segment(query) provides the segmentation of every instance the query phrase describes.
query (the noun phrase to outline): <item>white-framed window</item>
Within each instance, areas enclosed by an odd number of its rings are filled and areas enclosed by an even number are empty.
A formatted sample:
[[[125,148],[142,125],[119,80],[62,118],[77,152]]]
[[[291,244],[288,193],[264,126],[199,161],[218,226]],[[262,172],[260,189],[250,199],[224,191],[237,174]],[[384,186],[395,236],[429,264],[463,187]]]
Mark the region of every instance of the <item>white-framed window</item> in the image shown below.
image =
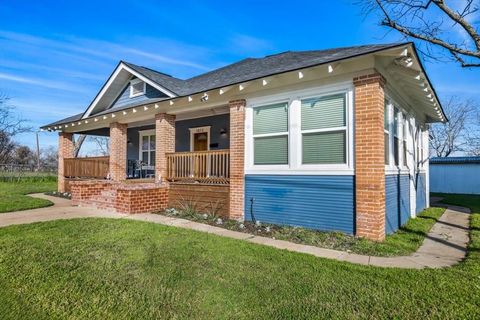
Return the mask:
[[[139,158],[142,162],[144,164],[148,166],[155,167],[156,145],[156,140],[155,129],[149,130],[139,131]]]
[[[384,105],[384,157],[385,165],[388,166],[390,165],[390,112],[390,105],[389,101],[385,98]]]
[[[401,129],[400,125],[401,123],[401,113],[397,107],[394,107],[393,120],[393,145],[394,165],[397,167],[401,166],[400,165],[400,160],[401,146],[402,140],[400,131]]]
[[[402,113],[403,128],[402,129],[403,145],[402,143],[403,149],[403,161],[402,163],[403,167],[407,168],[408,166],[408,135],[410,134],[409,127],[409,123],[407,115],[404,113]]]
[[[281,102],[272,104],[258,106],[253,109],[253,164],[261,166],[264,165],[288,165],[288,108],[288,102]]]
[[[353,85],[350,81],[337,84],[314,88],[286,92],[263,97],[247,99],[245,135],[246,143],[245,172],[249,174],[325,174],[346,175],[353,174],[353,108]]]
[[[129,96],[130,98],[140,96],[145,94],[146,92],[146,83],[143,81],[137,78],[130,81],[130,94]]]
[[[301,124],[302,146],[302,165],[319,164],[346,164],[347,147],[346,144],[347,128],[346,109],[346,93],[340,93],[338,94],[326,95],[308,98],[301,100]]]

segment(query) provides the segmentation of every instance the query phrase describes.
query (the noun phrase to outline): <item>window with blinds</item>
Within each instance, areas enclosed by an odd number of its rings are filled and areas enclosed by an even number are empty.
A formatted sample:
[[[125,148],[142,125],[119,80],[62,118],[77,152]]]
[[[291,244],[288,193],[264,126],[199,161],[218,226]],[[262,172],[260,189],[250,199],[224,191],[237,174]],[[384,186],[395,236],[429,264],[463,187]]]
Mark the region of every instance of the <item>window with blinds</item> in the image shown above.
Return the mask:
[[[301,122],[302,144],[302,164],[346,164],[346,135],[347,131],[346,118],[346,94],[339,94],[331,95],[301,100]]]
[[[283,165],[288,164],[288,104],[286,103],[280,103],[257,107],[253,111],[253,119],[254,165]]]

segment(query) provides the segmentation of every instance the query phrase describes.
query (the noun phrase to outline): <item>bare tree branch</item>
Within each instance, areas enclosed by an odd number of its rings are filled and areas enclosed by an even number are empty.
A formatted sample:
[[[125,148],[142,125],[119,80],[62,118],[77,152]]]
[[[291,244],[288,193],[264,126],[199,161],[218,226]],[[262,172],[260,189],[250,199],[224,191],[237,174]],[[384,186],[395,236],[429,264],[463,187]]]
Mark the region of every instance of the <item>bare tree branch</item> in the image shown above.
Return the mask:
[[[469,0],[463,5],[463,9],[457,11],[448,6],[444,0],[370,0],[363,4],[365,13],[376,9],[380,11],[383,18],[379,25],[381,25],[397,31],[406,37],[416,39],[427,45],[427,51],[432,52],[428,49],[428,45],[435,47],[442,48],[448,52],[451,59],[458,62],[463,67],[480,67],[480,34],[476,25],[479,22],[471,22],[467,20],[467,17],[478,11],[479,7],[477,0]],[[460,28],[468,39],[463,39],[457,34],[456,42],[452,37],[452,28]],[[447,22],[452,22],[452,26],[443,26]],[[437,53],[432,57],[436,58],[440,54]]]

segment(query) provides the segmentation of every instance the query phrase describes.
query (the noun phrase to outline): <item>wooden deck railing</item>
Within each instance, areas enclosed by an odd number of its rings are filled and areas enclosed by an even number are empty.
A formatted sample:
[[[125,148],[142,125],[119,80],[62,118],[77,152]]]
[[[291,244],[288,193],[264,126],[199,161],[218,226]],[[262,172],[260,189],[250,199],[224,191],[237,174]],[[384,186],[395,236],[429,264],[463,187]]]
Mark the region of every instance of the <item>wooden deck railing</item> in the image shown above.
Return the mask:
[[[103,157],[76,158],[68,158],[64,159],[64,176],[70,178],[91,178],[104,179],[108,177],[109,171],[109,159],[108,155]]]
[[[171,181],[208,183],[215,184],[228,184],[230,175],[230,153],[228,149],[227,150],[191,152],[187,152],[167,153],[167,179]]]

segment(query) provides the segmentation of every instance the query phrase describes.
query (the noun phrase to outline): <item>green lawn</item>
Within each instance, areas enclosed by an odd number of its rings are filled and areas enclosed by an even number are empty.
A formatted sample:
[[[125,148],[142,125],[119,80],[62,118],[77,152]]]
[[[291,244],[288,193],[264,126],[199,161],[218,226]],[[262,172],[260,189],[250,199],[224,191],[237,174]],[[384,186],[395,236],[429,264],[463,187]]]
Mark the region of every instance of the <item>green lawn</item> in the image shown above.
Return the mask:
[[[27,179],[29,178],[21,180],[20,182],[0,182],[0,213],[7,212],[37,208],[52,205],[50,201],[42,199],[36,199],[25,195],[27,194],[44,192],[56,190],[57,187],[56,178],[36,179]]]
[[[459,197],[447,200],[469,204],[473,208],[470,251],[467,260],[452,268],[419,270],[386,269],[356,265],[299,254],[189,230],[135,221],[100,219],[66,220],[0,228],[0,313],[3,319],[36,319],[49,318],[92,319],[145,319],[149,318],[202,319],[281,319],[363,318],[374,319],[408,318],[412,319],[445,318],[480,319],[480,203],[472,197]]]

